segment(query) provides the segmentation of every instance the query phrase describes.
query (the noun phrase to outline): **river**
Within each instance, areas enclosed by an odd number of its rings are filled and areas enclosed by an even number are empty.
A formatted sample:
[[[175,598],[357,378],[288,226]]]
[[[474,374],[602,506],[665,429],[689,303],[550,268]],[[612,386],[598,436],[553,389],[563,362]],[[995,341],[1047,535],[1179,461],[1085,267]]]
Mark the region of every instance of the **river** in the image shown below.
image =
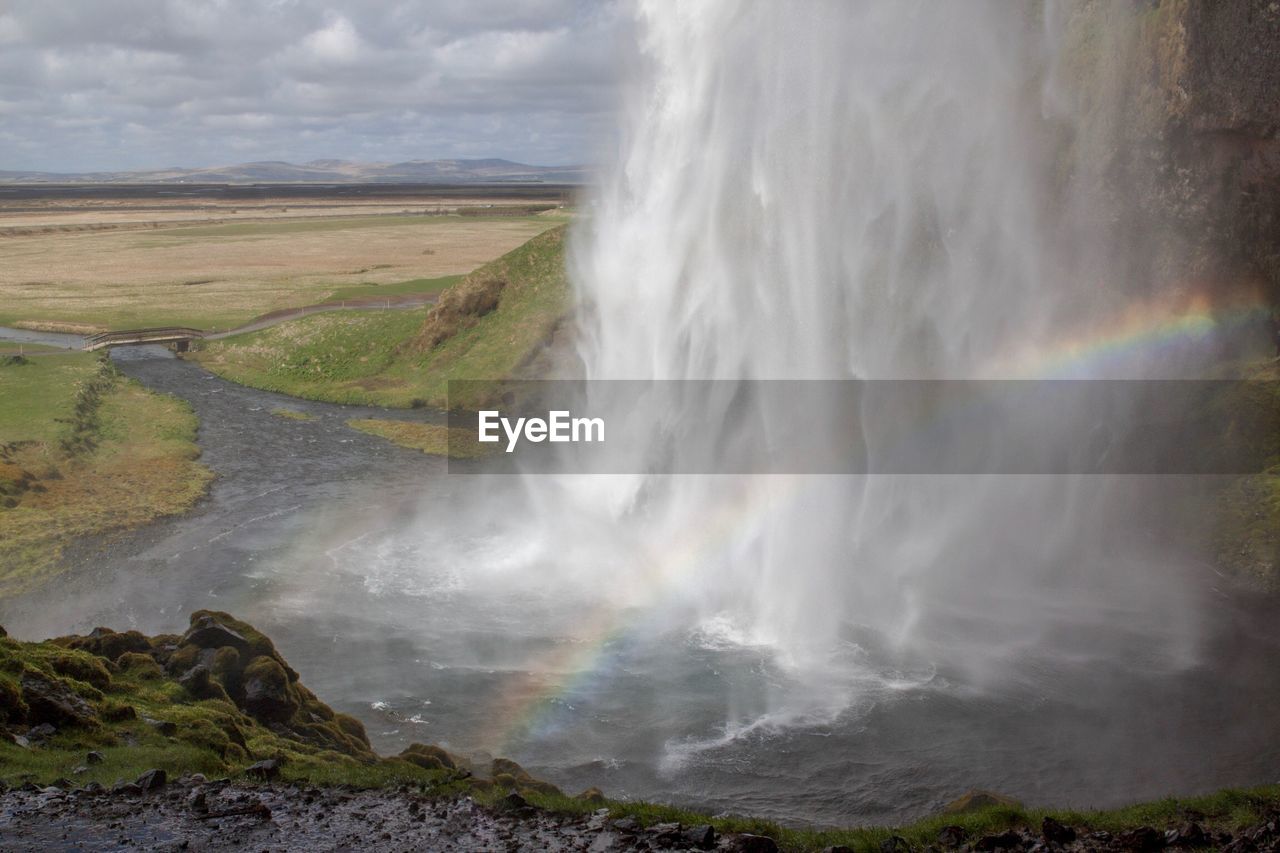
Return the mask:
[[[838,714],[808,718],[773,715],[762,696],[792,696],[813,686],[793,682],[769,650],[736,640],[729,631],[663,629],[587,641],[575,627],[583,607],[562,589],[515,584],[489,566],[526,559],[457,513],[483,499],[496,517],[517,480],[446,475],[444,462],[349,429],[344,422],[354,417],[439,418],[431,411],[385,411],[304,401],[230,384],[156,346],[115,351],[118,369],[149,387],[188,400],[199,417],[202,460],[218,474],[208,496],[189,514],[72,547],[68,571],[40,592],[0,603],[0,623],[16,636],[32,639],[106,626],[180,632],[194,608],[224,609],[266,630],[318,696],[365,721],[376,747],[386,754],[415,741],[442,743],[467,754],[501,751],[571,791],[596,784],[616,796],[636,796],[817,824],[899,820],[926,813],[969,787],[998,789],[1035,804],[1110,806],[1140,798],[1275,781],[1280,763],[1272,711],[1280,698],[1276,629],[1268,608],[1222,595],[1206,577],[1203,639],[1197,661],[1175,670],[1126,662],[1022,670],[995,689],[893,655],[862,637],[850,637],[849,648],[898,670],[898,683],[868,679]],[[468,541],[471,566],[438,561],[441,542]],[[291,420],[271,413],[279,407],[305,412],[310,420]],[[565,678],[580,668],[592,676]]]

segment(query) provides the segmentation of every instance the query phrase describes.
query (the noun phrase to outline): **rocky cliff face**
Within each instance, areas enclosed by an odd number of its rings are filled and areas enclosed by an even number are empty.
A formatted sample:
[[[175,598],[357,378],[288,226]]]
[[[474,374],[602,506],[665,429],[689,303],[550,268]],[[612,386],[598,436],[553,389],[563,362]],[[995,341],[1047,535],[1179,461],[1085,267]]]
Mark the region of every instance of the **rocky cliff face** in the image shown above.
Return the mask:
[[[1280,371],[1260,359],[1270,355],[1263,313],[1280,310],[1280,2],[1270,0],[1046,0],[1044,30],[1055,58],[1041,91],[1058,169],[1057,182],[1068,246],[1102,247],[1101,257],[1083,261],[1084,271],[1134,300],[1168,300],[1173,306],[1189,296],[1210,298],[1221,308],[1241,308],[1258,320],[1227,332],[1228,353],[1243,357],[1250,378],[1275,380]],[[1262,474],[1235,479],[1208,497],[1202,516],[1209,531],[1188,531],[1187,548],[1205,547],[1204,557],[1251,586],[1280,590],[1280,467]],[[1238,401],[1242,417],[1276,414],[1280,398],[1260,383]]]
[[[1280,48],[1280,4],[1274,0],[1130,0],[1060,0],[1049,5],[1046,23],[1050,38],[1058,41],[1059,58],[1046,87],[1048,102],[1067,128],[1061,153],[1064,170],[1090,190],[1081,197],[1104,208],[1096,219],[1109,235],[1113,258],[1124,262],[1132,280],[1154,287],[1192,281],[1220,292],[1251,288],[1274,304],[1280,303]]]

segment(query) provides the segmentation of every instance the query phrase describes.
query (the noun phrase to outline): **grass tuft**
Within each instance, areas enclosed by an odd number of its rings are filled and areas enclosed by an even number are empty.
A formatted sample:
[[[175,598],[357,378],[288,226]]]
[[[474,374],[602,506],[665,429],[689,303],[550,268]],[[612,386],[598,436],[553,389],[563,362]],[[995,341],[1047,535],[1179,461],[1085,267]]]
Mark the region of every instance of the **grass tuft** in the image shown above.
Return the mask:
[[[479,444],[474,433],[469,430],[433,424],[385,419],[354,419],[347,421],[347,425],[356,430],[384,438],[399,446],[420,451],[427,454],[463,459],[477,458],[492,450]]]

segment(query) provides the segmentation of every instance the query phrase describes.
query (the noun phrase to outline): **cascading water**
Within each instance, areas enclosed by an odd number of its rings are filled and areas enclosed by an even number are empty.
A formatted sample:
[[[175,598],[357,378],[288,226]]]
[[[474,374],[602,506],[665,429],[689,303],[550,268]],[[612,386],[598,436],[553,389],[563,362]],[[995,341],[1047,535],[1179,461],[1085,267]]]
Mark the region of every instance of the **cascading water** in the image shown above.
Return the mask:
[[[799,11],[779,4],[640,4],[645,66],[626,115],[621,158],[606,178],[579,238],[573,269],[585,316],[581,353],[588,379],[880,379],[1036,377],[1051,353],[1027,345],[1052,340],[1058,328],[1103,311],[1110,296],[1082,283],[1071,257],[1062,257],[1047,193],[1047,146],[1040,112],[1047,49],[1031,13],[996,4],[818,3]],[[585,518],[605,539],[580,571],[568,566],[557,533],[550,534],[562,573],[609,586],[620,605],[662,605],[770,648],[795,669],[813,668],[830,685],[832,659],[869,640],[931,666],[947,659],[985,677],[1016,656],[1109,654],[1097,634],[1127,608],[1126,631],[1140,624],[1151,658],[1181,665],[1193,632],[1188,609],[1171,578],[1117,553],[1107,520],[1115,515],[1109,482],[1066,477],[893,477],[721,478],[637,476],[560,481],[536,502],[557,517]],[[745,420],[720,401],[698,400],[669,418],[690,420],[707,440],[675,449],[677,456],[704,453],[739,430],[773,432],[801,416],[821,421],[825,413],[762,407]],[[861,422],[872,456],[903,429],[895,412],[870,408]],[[852,694],[843,688],[821,700],[842,709]],[[672,542],[698,553],[671,559]]]
[[[1141,478],[1059,476],[696,476],[665,473],[645,460],[692,461],[751,432],[768,435],[815,413],[762,405],[745,412],[713,394],[657,413],[673,429],[649,446],[617,446],[626,476],[453,477],[411,523],[309,543],[331,578],[276,576],[277,611],[294,611],[308,632],[344,638],[349,660],[335,684],[307,676],[322,695],[378,696],[371,734],[384,747],[427,738],[459,751],[506,752],[561,784],[803,821],[889,820],[922,813],[973,786],[1001,790],[1035,803],[1098,805],[1255,779],[1277,755],[1262,726],[1239,725],[1224,761],[1206,760],[1198,740],[1265,710],[1280,688],[1265,666],[1200,667],[1204,585],[1145,513],[1151,495]],[[636,7],[643,56],[625,104],[620,145],[571,242],[581,359],[588,379],[938,379],[1143,376],[1152,366],[1141,359],[1088,359],[1125,330],[1131,296],[1106,285],[1106,262],[1082,237],[1099,229],[1070,219],[1088,208],[1059,181],[1061,114],[1047,121],[1053,50],[1035,7],[989,2],[652,3]],[[860,415],[868,454],[882,453],[908,428],[894,411],[869,406]],[[588,383],[588,409],[617,424],[635,407]],[[998,455],[1001,435],[979,436]]]

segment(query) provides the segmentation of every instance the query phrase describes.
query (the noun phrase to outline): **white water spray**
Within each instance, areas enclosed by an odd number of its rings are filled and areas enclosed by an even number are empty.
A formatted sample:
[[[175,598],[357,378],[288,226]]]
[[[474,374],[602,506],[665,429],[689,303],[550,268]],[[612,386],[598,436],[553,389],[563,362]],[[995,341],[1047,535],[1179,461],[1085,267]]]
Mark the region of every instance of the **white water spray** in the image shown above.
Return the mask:
[[[1035,364],[1007,362],[1065,320],[1096,315],[1108,299],[1077,274],[1088,246],[1061,247],[1048,194],[1050,161],[1042,112],[1048,49],[1032,10],[995,3],[758,4],[715,0],[688,4],[641,2],[637,8],[645,63],[624,117],[621,151],[579,232],[572,268],[584,315],[581,353],[589,379],[884,379],[1035,375]],[[1116,653],[1115,632],[1142,639],[1145,662],[1182,663],[1193,631],[1180,581],[1114,540],[1114,483],[1079,477],[865,477],[737,478],[636,476],[535,481],[550,580],[599,591],[620,607],[661,609],[674,625],[731,626],[734,637],[771,648],[781,661],[827,680],[874,644],[898,665],[943,663],[991,678],[1015,660],[1083,660]],[[808,412],[761,408],[745,428],[726,400],[700,400],[669,414],[724,442],[739,428],[768,431]],[[870,409],[862,418],[870,452],[894,440],[902,425],[891,414]],[[695,441],[668,451],[689,457],[710,447]],[[655,448],[626,448],[641,461]]]

